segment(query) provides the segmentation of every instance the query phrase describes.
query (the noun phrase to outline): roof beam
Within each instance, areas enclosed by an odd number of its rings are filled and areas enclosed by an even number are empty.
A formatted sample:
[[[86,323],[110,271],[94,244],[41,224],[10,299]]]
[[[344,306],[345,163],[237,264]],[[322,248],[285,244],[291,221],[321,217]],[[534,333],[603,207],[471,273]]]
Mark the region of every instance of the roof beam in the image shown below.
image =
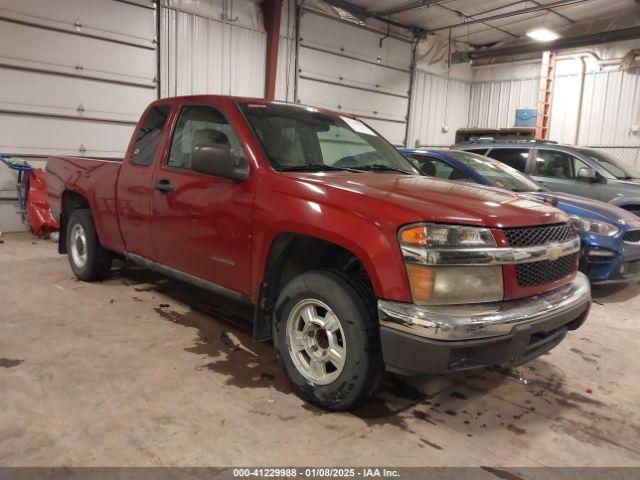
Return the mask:
[[[482,49],[469,52],[469,55],[472,60],[536,53],[548,50],[556,50],[580,47],[588,45],[607,43],[624,40],[640,38],[640,27],[633,27],[617,30],[607,31],[580,36],[562,38],[549,42],[529,42],[525,44]]]
[[[438,4],[441,0],[420,0],[418,1],[414,1],[404,6],[378,12],[380,15],[387,16],[396,14],[403,13],[427,7]]]
[[[426,33],[432,33],[453,28],[457,28],[479,23],[484,23],[489,21],[512,17],[535,12],[584,2],[589,0],[559,0],[548,4],[534,6],[494,15],[486,17],[472,19],[458,23],[432,29],[426,30]]]
[[[565,20],[572,24],[576,23],[575,22],[574,20],[563,14],[556,11],[552,8],[549,8],[549,7],[545,5],[546,9],[547,10],[551,13],[552,13]],[[531,0],[534,4],[539,6],[543,6],[541,3],[535,0]]]
[[[493,26],[483,21],[485,19],[478,19],[480,23],[481,23],[493,29],[497,30],[510,36],[514,38],[518,38],[519,36],[509,31],[505,30],[501,27]],[[482,13],[471,15],[467,15],[459,11],[450,8],[443,5],[438,5],[439,7],[447,10],[453,13],[455,13],[468,19],[476,19],[477,15],[482,15]]]

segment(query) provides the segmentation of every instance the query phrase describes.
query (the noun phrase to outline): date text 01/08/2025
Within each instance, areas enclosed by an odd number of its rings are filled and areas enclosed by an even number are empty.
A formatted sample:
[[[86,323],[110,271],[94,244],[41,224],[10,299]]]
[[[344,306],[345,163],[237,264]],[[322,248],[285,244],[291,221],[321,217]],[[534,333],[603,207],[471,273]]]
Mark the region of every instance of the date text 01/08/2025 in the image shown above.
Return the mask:
[[[303,468],[237,468],[233,470],[233,477],[291,478],[297,477],[306,478],[353,478],[357,477],[372,478],[400,478],[398,470],[383,468]]]

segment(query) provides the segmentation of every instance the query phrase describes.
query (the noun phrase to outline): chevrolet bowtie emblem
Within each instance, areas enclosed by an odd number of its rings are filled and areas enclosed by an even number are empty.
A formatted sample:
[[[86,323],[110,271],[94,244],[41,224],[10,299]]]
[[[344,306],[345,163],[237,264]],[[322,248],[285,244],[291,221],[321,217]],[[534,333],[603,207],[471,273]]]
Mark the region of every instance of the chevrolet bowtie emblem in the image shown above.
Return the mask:
[[[548,247],[547,252],[548,259],[552,261],[558,259],[561,255],[563,250],[561,246],[557,245],[552,245]]]

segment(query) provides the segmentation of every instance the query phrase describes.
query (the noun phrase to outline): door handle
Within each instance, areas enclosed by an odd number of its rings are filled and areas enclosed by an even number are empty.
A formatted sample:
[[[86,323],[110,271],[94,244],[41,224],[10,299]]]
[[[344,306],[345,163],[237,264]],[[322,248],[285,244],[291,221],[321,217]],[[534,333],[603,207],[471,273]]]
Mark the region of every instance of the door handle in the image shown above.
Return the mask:
[[[161,179],[163,180],[160,180],[155,184],[153,188],[158,191],[164,194],[167,194],[174,190],[174,186],[170,183],[170,181],[166,179]]]

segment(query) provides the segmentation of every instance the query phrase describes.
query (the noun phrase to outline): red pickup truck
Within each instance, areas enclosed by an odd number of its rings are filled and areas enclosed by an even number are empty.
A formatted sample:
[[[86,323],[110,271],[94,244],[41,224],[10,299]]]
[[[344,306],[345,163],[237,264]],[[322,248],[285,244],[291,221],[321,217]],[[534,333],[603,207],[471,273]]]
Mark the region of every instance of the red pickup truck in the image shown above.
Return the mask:
[[[253,335],[257,341],[272,339],[281,365],[293,387],[304,398],[330,411],[350,408],[373,393],[386,370],[402,374],[441,373],[486,366],[523,363],[547,352],[584,321],[590,308],[590,288],[585,276],[578,272],[579,238],[562,211],[492,188],[419,176],[410,162],[365,123],[348,115],[298,105],[223,96],[195,96],[157,100],[145,110],[122,161],[69,157],[50,157],[47,168],[47,182],[53,214],[61,221],[59,252],[68,254],[72,270],[79,279],[89,281],[104,278],[116,256],[254,306]]]

